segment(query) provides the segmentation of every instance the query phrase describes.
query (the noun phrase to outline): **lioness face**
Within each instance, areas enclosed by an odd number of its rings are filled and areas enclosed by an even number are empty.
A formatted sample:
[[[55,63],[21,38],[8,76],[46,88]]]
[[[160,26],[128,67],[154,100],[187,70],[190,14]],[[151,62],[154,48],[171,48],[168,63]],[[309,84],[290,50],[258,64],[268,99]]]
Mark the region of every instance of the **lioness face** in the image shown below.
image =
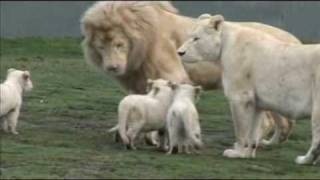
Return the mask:
[[[100,67],[104,72],[108,72],[116,76],[120,76],[124,74],[125,74],[127,68],[129,49],[129,42],[128,38],[120,31],[112,30],[106,33],[104,32],[97,32],[93,41],[93,48],[96,49],[96,50],[99,55],[101,59],[100,64],[101,62]]]
[[[219,15],[213,16],[206,16],[204,17],[200,16],[197,21],[195,26],[192,29],[188,39],[178,50],[178,54],[179,54],[183,62],[192,63],[202,61],[215,61],[219,60],[220,56],[221,48],[221,25],[223,21],[223,17]]]

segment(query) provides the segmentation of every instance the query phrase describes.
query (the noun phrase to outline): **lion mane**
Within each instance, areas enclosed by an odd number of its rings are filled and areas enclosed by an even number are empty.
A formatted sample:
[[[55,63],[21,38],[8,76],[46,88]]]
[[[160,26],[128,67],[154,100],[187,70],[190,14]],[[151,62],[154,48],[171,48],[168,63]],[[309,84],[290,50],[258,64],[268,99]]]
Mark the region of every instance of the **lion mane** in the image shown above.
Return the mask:
[[[163,51],[171,51],[168,59],[159,61],[159,58],[155,57],[155,52],[159,45],[158,41],[165,41],[169,38],[163,38],[159,29],[161,29],[160,19],[163,12],[174,13],[178,13],[178,10],[172,6],[170,2],[160,1],[149,2],[141,1],[121,1],[110,1],[106,2],[98,2],[96,3],[86,11],[81,20],[81,27],[82,31],[85,35],[85,39],[82,44],[87,62],[98,68],[101,62],[102,57],[97,53],[96,49],[92,46],[92,42],[98,32],[107,33],[109,30],[117,28],[125,34],[131,43],[131,48],[127,57],[127,67],[126,72],[123,76],[115,76],[125,88],[136,93],[145,93],[146,82],[147,78],[155,79],[158,78],[165,78],[171,80],[178,80],[162,76],[161,72],[166,70],[166,67],[170,68],[174,68],[179,71],[178,76],[185,76],[181,79],[188,81],[188,77],[179,59],[176,54],[175,49],[177,48],[168,48],[164,47]],[[168,67],[168,65],[176,66],[174,67]]]

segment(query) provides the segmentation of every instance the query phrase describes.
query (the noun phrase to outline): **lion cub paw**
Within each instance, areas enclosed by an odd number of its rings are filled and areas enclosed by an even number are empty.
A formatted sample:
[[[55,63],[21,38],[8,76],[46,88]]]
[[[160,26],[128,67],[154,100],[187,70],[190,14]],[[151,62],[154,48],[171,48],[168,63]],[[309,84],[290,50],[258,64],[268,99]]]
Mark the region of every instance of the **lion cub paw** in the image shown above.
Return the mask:
[[[223,156],[230,158],[250,158],[250,157],[254,158],[254,156],[249,154],[250,153],[247,153],[243,151],[236,149],[228,149],[224,151]]]

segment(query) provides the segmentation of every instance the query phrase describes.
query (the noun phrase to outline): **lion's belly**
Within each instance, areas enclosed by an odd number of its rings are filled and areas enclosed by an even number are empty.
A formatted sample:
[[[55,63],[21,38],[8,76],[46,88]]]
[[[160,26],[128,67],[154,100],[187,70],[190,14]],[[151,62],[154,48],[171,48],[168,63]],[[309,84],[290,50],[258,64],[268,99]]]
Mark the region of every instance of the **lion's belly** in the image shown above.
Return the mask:
[[[256,66],[256,70],[255,89],[257,97],[258,106],[268,109],[272,110],[277,111],[289,117],[296,118],[310,116],[312,108],[312,68],[301,61],[297,61],[293,60],[289,63],[284,62],[287,61],[282,59],[280,60],[274,60],[279,62],[273,64],[270,62],[262,62],[259,66]]]

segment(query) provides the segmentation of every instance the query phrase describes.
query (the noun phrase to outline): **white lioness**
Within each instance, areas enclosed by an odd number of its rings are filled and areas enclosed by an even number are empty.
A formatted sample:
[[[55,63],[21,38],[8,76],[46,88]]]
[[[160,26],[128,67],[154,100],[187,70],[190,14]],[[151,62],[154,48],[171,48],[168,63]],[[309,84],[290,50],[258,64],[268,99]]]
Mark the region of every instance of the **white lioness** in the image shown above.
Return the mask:
[[[18,124],[18,119],[22,102],[22,97],[24,92],[29,91],[33,88],[33,85],[31,80],[29,71],[23,71],[10,68],[7,72],[7,77],[5,81],[0,85],[0,116],[2,120],[3,118],[3,128],[5,132],[9,132],[9,131],[14,134],[19,134],[16,130],[17,122]]]
[[[191,153],[189,148],[191,148],[192,152],[196,152],[195,149],[200,149],[202,146],[201,134],[201,130],[199,122],[199,116],[196,108],[194,104],[196,103],[197,99],[199,99],[200,93],[202,88],[199,86],[194,87],[194,86],[187,84],[173,84],[174,94],[173,102],[168,111],[166,123],[166,127],[168,135],[169,143],[169,149],[167,154],[171,154],[175,146],[178,146],[178,153],[182,152],[184,147],[185,153]]]
[[[123,143],[128,147],[132,149],[137,149],[134,145],[135,138],[142,132],[160,131],[163,133],[158,133],[163,136],[160,139],[160,147],[164,149],[165,147],[164,136],[166,117],[167,112],[172,100],[173,96],[173,91],[171,87],[171,82],[163,79],[153,80],[148,80],[148,84],[151,84],[151,89],[149,93],[145,95],[129,95],[124,98],[120,103],[118,109],[118,115],[119,133]]]
[[[230,102],[232,117],[234,122],[237,141],[235,149],[228,149],[223,154],[228,157],[255,157],[255,151],[258,143],[257,128],[260,124],[257,115],[261,110],[269,110],[278,112],[290,118],[299,118],[311,116],[312,122],[312,141],[310,149],[305,156],[300,156],[296,158],[296,163],[301,164],[311,164],[316,162],[319,157],[320,151],[320,44],[310,45],[289,44],[282,42],[267,34],[259,34],[257,30],[241,27],[234,23],[225,21],[222,15],[211,16],[205,21],[199,21],[198,26],[194,29],[189,41],[193,41],[186,50],[185,53],[192,52],[196,58],[189,63],[204,59],[219,60],[223,69],[223,82],[224,92]]]

